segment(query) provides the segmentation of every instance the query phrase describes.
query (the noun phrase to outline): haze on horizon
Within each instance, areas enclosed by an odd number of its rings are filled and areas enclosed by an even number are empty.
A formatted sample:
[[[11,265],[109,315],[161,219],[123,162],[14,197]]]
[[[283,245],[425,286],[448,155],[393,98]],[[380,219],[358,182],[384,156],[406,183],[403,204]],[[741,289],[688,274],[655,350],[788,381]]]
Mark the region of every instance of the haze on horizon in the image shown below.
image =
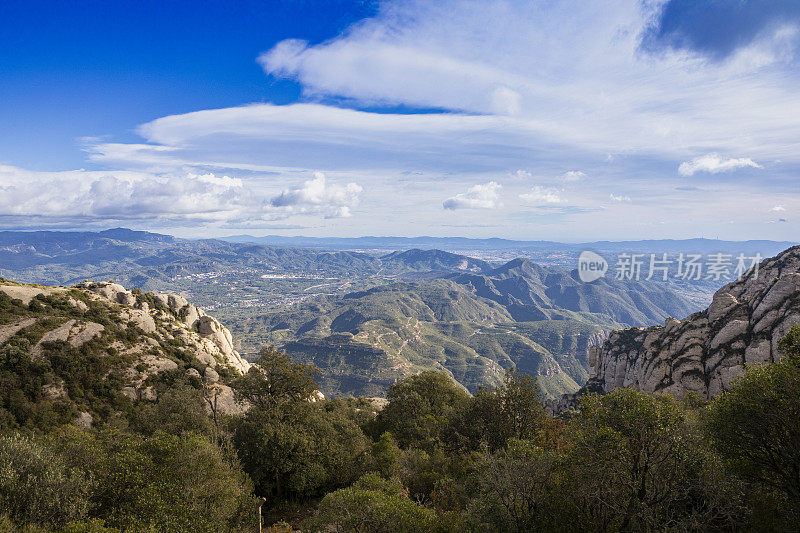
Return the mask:
[[[365,235],[498,237],[523,240],[577,241],[694,238],[797,240],[800,203],[800,4],[791,0],[694,2],[687,0],[611,0],[601,5],[578,1],[392,1],[338,0],[325,3],[286,1],[228,3],[211,1],[200,13],[189,3],[131,5],[121,2],[55,3],[8,0],[0,10],[0,229],[99,229],[122,226],[190,237],[252,235],[360,236]]]

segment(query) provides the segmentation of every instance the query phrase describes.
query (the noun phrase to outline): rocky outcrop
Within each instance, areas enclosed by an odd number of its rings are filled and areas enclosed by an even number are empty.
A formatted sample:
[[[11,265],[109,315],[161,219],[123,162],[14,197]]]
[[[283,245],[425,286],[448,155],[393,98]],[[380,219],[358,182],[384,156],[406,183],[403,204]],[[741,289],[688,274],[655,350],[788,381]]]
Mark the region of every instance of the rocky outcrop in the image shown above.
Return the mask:
[[[43,357],[43,347],[44,343],[51,342],[64,341],[77,348],[101,334],[105,330],[103,325],[88,321],[80,321],[72,319],[66,322],[55,329],[46,332],[35,346],[31,349],[31,358],[34,360]]]
[[[27,347],[32,361],[44,361],[57,353],[62,356],[76,353],[74,349],[114,359],[113,366],[96,380],[114,382],[120,393],[135,402],[158,400],[158,390],[171,380],[170,374],[182,372],[208,395],[219,397],[217,412],[228,414],[241,413],[246,407],[238,403],[227,383],[233,375],[246,373],[251,365],[234,350],[232,337],[227,328],[179,295],[132,292],[117,283],[87,281],[70,288],[27,285],[1,280],[0,294],[6,298],[4,323],[0,323],[0,350],[9,342],[16,348]],[[50,401],[76,402],[75,409],[84,409],[73,422],[89,427],[97,414],[79,398],[71,399],[63,378],[48,374],[41,385],[41,396]]]
[[[709,308],[682,320],[668,318],[663,326],[625,329],[613,332],[605,343],[590,352],[590,378],[585,389],[606,392],[619,387],[630,387],[647,392],[668,393],[680,398],[691,392],[703,398],[711,398],[726,390],[736,378],[743,374],[747,365],[780,360],[777,342],[795,325],[800,324],[800,245],[761,263],[757,270],[751,270],[741,279],[727,285],[717,291]]]
[[[0,291],[4,292],[12,298],[20,300],[24,305],[28,305],[33,298],[40,294],[50,295],[59,292],[63,292],[65,289],[58,287],[48,287],[31,285],[11,284],[2,283],[0,286]]]
[[[182,296],[175,294],[154,294],[153,298],[159,304],[152,309],[147,302],[140,299],[121,285],[110,282],[99,283],[88,281],[75,287],[93,292],[123,306],[122,318],[131,321],[147,333],[155,333],[157,329],[155,320],[168,321],[178,327],[167,333],[172,338],[179,338],[196,349],[198,358],[207,365],[214,367],[218,362],[232,367],[240,373],[246,373],[251,366],[233,347],[231,332],[214,318],[205,314],[203,310],[190,303]]]

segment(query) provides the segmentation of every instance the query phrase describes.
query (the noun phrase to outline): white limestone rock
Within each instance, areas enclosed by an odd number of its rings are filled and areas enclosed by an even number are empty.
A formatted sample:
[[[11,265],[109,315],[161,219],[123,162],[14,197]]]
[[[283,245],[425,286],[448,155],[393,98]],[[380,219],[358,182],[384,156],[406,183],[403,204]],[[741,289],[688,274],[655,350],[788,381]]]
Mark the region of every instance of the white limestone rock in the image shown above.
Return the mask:
[[[584,389],[608,391],[624,386],[631,386],[644,391],[669,393],[681,398],[690,391],[704,398],[711,398],[728,389],[735,380],[745,372],[745,366],[779,360],[777,343],[794,325],[800,325],[800,246],[789,249],[775,257],[761,262],[758,274],[750,272],[742,279],[729,284],[717,291],[708,309],[681,320],[667,319],[665,325],[612,332],[604,343],[589,350],[590,378]]]

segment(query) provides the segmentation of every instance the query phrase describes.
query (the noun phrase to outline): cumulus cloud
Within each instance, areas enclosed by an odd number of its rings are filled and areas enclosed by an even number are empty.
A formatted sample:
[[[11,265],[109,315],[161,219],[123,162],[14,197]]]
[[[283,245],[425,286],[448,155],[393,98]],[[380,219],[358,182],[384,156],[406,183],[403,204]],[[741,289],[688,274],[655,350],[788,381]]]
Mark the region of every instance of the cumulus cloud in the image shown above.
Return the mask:
[[[516,178],[521,179],[529,179],[533,176],[531,172],[523,169],[517,169],[513,174]]]
[[[586,177],[585,173],[581,171],[567,171],[562,175],[562,179],[566,182],[576,182],[581,180]]]
[[[559,190],[554,188],[546,188],[538,185],[531,188],[529,192],[519,195],[519,197],[528,203],[533,204],[557,204],[567,202],[561,195]]]
[[[621,195],[616,195],[612,193],[611,193],[609,197],[612,202],[620,203],[627,202],[631,202],[631,198],[629,196]]]
[[[112,220],[153,219],[184,221],[206,221],[221,220],[252,210],[255,204],[253,192],[247,190],[240,179],[208,174],[159,175],[146,173],[123,171],[107,171],[34,172],[11,166],[0,166],[0,183],[4,184],[3,193],[0,197],[0,217],[29,217],[59,219],[63,220],[89,218]]]
[[[725,159],[715,153],[710,153],[693,159],[680,164],[678,169],[680,174],[684,176],[691,176],[698,172],[706,172],[714,174],[747,167],[758,168],[763,168],[759,164],[749,158],[731,158]]]
[[[146,172],[104,171],[37,172],[10,166],[0,166],[0,217],[6,225],[26,225],[30,222],[42,225],[73,223],[80,221],[139,221],[183,225],[222,224],[226,227],[254,227],[267,221],[281,220],[297,214],[317,215],[329,218],[351,216],[350,209],[357,204],[362,188],[353,182],[345,185],[328,184],[323,173],[315,173],[314,178],[297,187],[287,189],[277,195],[272,195],[241,178],[211,173],[200,174],[189,172],[156,174]]]
[[[358,204],[359,196],[363,189],[357,183],[349,183],[343,186],[334,184],[328,184],[325,175],[320,172],[315,172],[313,179],[304,182],[301,186],[287,189],[270,200],[270,205],[290,213],[305,213],[320,214],[327,218],[351,217],[350,209]]]
[[[784,206],[782,205],[777,205],[770,209],[770,211],[775,212],[781,212],[786,210]]]
[[[501,189],[501,185],[493,181],[487,183],[475,185],[469,188],[467,192],[458,194],[445,200],[443,204],[444,209],[453,210],[466,208],[471,209],[493,209],[500,206],[499,190]]]

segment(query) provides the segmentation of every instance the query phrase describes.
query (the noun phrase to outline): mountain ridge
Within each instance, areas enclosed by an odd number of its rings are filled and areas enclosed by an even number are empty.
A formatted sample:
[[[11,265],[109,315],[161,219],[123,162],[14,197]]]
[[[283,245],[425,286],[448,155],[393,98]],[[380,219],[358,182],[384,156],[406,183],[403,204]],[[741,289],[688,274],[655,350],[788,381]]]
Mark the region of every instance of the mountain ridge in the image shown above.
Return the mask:
[[[601,345],[593,348],[590,354],[590,377],[583,391],[607,392],[619,387],[629,386],[645,392],[663,392],[680,398],[691,392],[701,398],[713,398],[728,389],[749,365],[778,361],[781,357],[776,343],[795,325],[800,324],[800,246],[795,246],[759,264],[758,271],[751,270],[741,279],[724,286],[716,292],[709,307],[682,320],[668,318],[664,325],[616,331]]]
[[[462,272],[424,281],[391,283],[338,296],[304,302],[288,309],[230,323],[247,337],[254,335],[263,343],[275,343],[303,361],[317,364],[323,371],[323,391],[327,394],[384,394],[376,380],[384,383],[423,369],[442,369],[473,393],[479,386],[497,384],[507,369],[519,368],[536,376],[549,396],[576,389],[587,377],[589,341],[597,342],[621,322],[648,324],[671,315],[690,312],[690,303],[666,288],[644,286],[640,283],[611,280],[586,285],[576,280],[576,274],[534,264],[526,259],[517,259],[482,273]],[[348,372],[347,383],[342,389],[343,378]]]
[[[225,380],[247,372],[251,365],[234,350],[230,332],[214,318],[176,294],[158,294],[129,291],[116,283],[87,281],[72,287],[51,287],[18,283],[0,278],[0,373],[5,383],[20,382],[8,397],[0,397],[0,416],[24,426],[43,416],[89,428],[97,421],[112,422],[119,412],[129,412],[138,402],[153,402],[178,379],[202,388],[220,413],[242,412]]]

